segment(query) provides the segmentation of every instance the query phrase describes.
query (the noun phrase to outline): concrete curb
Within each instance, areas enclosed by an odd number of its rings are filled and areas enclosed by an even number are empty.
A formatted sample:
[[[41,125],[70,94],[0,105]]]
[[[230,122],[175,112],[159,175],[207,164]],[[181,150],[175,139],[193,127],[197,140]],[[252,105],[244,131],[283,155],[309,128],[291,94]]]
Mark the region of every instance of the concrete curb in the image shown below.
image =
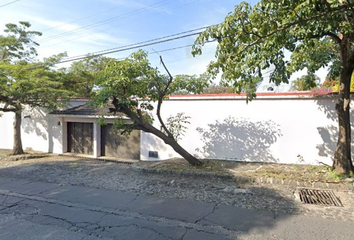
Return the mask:
[[[136,160],[122,160],[114,158],[98,157],[98,158],[87,155],[80,154],[76,154],[68,153],[70,154],[65,153],[64,154],[60,154],[57,156],[66,157],[72,157],[80,159],[85,159],[96,160],[106,162],[111,162],[123,164],[132,164],[140,161]]]

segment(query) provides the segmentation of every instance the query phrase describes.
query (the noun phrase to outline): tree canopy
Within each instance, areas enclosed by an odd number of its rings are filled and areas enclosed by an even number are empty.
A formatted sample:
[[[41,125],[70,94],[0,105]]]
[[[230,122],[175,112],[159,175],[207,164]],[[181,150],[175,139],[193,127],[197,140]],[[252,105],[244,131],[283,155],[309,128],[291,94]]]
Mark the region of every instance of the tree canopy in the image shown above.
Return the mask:
[[[350,80],[354,67],[354,2],[337,0],[262,0],[253,6],[245,2],[235,6],[234,11],[228,14],[222,23],[212,26],[198,36],[193,47],[193,54],[201,54],[203,45],[207,42],[214,40],[218,42],[216,53],[216,61],[210,63],[209,70],[214,76],[221,71],[223,80],[232,83],[237,93],[246,88],[249,100],[255,97],[255,84],[263,79],[262,70],[274,67],[269,79],[276,84],[287,83],[292,73],[305,68],[310,74],[322,67],[328,67],[330,76],[340,76],[339,100],[336,106],[339,123],[339,134],[337,147],[334,158],[333,168],[338,172],[353,173],[354,169],[351,159],[351,137],[349,107],[350,97]]]
[[[163,101],[169,95],[178,91],[200,93],[208,83],[204,78],[189,77],[185,76],[181,77],[173,78],[161,59],[162,63],[168,75],[161,74],[157,68],[152,67],[147,57],[147,53],[143,51],[139,51],[132,54],[127,58],[123,60],[119,60],[111,58],[107,60],[105,69],[99,73],[97,89],[95,93],[94,102],[97,105],[105,106],[110,99],[114,107],[115,111],[123,113],[130,118],[131,122],[120,122],[118,126],[129,132],[134,129],[138,129],[153,134],[161,139],[189,162],[193,165],[200,165],[203,163],[190,154],[179,145],[177,141],[185,129],[179,125],[188,122],[187,117],[180,113],[175,116],[170,118],[169,124],[166,124],[161,117],[161,109]],[[153,119],[152,115],[154,110],[158,121],[158,123],[153,124]]]
[[[232,83],[240,93],[242,88],[248,89],[250,99],[255,96],[254,86],[262,77],[261,71],[267,69],[273,65],[275,70],[270,74],[270,80],[276,84],[287,83],[292,73],[305,68],[310,72],[314,72],[322,67],[330,65],[332,74],[339,71],[340,65],[338,53],[339,49],[336,43],[339,39],[338,33],[351,31],[352,24],[345,13],[352,8],[354,4],[338,1],[272,0],[264,0],[253,6],[246,2],[236,5],[233,13],[229,14],[221,24],[210,27],[198,37],[193,47],[193,54],[201,54],[204,43],[215,39],[218,43],[216,54],[217,60],[209,65],[209,71],[215,75],[221,71],[223,79]],[[290,52],[290,58],[285,57]]]
[[[51,67],[61,59],[65,54],[53,56],[43,61],[38,61],[36,48],[38,44],[32,40],[36,36],[40,36],[42,33],[27,30],[31,25],[27,22],[20,22],[19,25],[13,24],[6,24],[5,35],[0,35],[0,111],[5,112],[11,112],[15,113],[14,143],[13,153],[17,154],[23,153],[21,138],[21,114],[25,104],[33,107],[37,106],[52,109],[63,105],[65,97],[68,96],[68,92],[63,89],[57,74]]]
[[[319,86],[320,82],[320,78],[316,75],[313,73],[309,73],[311,74],[304,75],[300,77],[293,81],[291,86],[290,90],[295,91],[309,91]]]
[[[60,80],[63,84],[63,88],[68,91],[71,91],[73,96],[80,97],[88,97],[88,98],[92,96],[96,81],[97,77],[96,74],[100,71],[105,70],[106,63],[109,59],[105,57],[99,56],[89,56],[79,61],[73,62],[69,68],[62,68],[56,71],[60,76]]]
[[[33,41],[33,37],[42,35],[39,32],[26,30],[31,26],[28,22],[20,22],[19,25],[13,24],[6,24],[5,35],[0,35],[0,102],[4,103],[4,107],[0,108],[1,111],[16,111],[22,108],[21,104],[27,104],[31,106],[39,106],[53,109],[62,103],[58,98],[62,98],[67,95],[60,87],[61,85],[57,74],[51,67],[57,63],[66,54],[61,54],[48,58],[43,61],[38,61],[36,47],[38,44]]]

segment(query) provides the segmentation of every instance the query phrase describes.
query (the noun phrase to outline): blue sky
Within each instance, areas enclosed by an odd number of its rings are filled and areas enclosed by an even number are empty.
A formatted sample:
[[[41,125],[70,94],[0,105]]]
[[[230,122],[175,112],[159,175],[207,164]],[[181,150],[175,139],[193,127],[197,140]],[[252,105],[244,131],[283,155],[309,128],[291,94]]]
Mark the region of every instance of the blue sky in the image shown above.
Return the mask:
[[[18,21],[29,21],[32,25],[32,29],[42,32],[42,36],[35,40],[41,45],[38,49],[40,58],[67,51],[68,57],[73,57],[142,42],[175,34],[215,24],[222,22],[228,13],[233,11],[234,6],[242,1],[234,0],[70,0],[1,0],[0,7],[0,31],[3,32],[5,23],[18,23]],[[159,67],[163,71],[159,61],[159,56],[153,52],[158,52],[163,58],[172,75],[183,74],[199,74],[204,72],[209,62],[214,58],[216,43],[207,44],[203,50],[203,55],[195,57],[191,56],[191,47],[183,47],[194,43],[195,35],[177,40],[142,48],[150,53],[149,58],[153,66]],[[133,50],[106,55],[110,57],[123,58],[128,56]],[[65,67],[70,64],[62,64],[58,67]],[[163,51],[173,48],[178,49],[167,51]],[[253,4],[257,1],[248,1]]]
[[[69,57],[100,51],[145,41],[199,28],[214,24],[220,23],[239,1],[231,0],[108,0],[52,0],[48,1],[38,0],[2,0],[0,5],[11,3],[0,8],[1,31],[6,23],[16,23],[20,21],[29,21],[32,25],[32,29],[40,31],[44,34],[35,40],[40,44],[38,51],[41,58],[66,51]],[[182,46],[193,44],[195,36],[142,48],[149,52],[160,51],[173,48],[180,48],[172,51],[161,52],[160,54],[173,75],[180,74],[199,74],[205,71],[206,66],[214,55],[215,44],[207,46],[203,55],[195,58],[190,54],[191,48]],[[132,51],[124,51],[106,56],[119,58],[128,56]],[[159,67],[158,54],[150,54],[149,58],[154,66]]]

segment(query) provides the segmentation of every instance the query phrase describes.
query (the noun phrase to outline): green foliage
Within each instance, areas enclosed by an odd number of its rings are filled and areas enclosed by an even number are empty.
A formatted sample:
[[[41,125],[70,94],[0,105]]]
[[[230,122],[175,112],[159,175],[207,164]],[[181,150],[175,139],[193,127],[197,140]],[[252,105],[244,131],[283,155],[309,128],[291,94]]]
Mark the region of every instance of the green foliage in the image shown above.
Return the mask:
[[[51,68],[66,54],[61,54],[39,61],[37,59],[37,53],[36,49],[37,43],[33,41],[33,37],[42,35],[41,33],[27,30],[31,25],[27,22],[20,22],[19,25],[13,24],[6,24],[5,35],[0,35],[0,104],[1,102],[0,112],[15,112],[13,154],[23,154],[21,135],[21,115],[25,104],[31,107],[38,106],[53,110],[60,106],[64,106],[68,95],[68,91],[64,90],[60,81],[60,76]]]
[[[290,90],[295,91],[308,91],[313,89],[319,86],[320,80],[320,78],[314,74],[313,73],[309,73],[311,74],[304,75],[292,82],[292,85]]]
[[[59,76],[51,67],[61,59],[66,54],[60,54],[41,61],[36,60],[37,53],[35,48],[38,44],[33,41],[31,38],[42,35],[38,32],[26,30],[31,26],[28,22],[20,22],[20,25],[12,24],[7,24],[5,31],[6,35],[0,35],[0,102],[5,103],[6,107],[0,108],[0,111],[21,111],[23,103],[33,107],[38,106],[44,107],[50,109],[54,109],[59,106],[63,106],[67,91],[63,90],[62,85],[59,80]]]
[[[97,124],[100,126],[106,126],[107,124],[106,119],[105,121],[105,117],[106,116],[102,115],[97,119]]]
[[[187,120],[191,118],[189,116],[185,116],[183,112],[179,113],[177,113],[176,116],[170,116],[167,120],[166,126],[170,133],[172,133],[173,136],[176,141],[177,141],[181,140],[188,128],[187,129],[186,124],[190,124],[191,123]]]
[[[58,74],[61,76],[60,81],[62,82],[64,89],[72,92],[73,96],[78,97],[89,97],[91,96],[95,86],[98,72],[103,71],[105,68],[106,61],[109,59],[104,57],[98,56],[100,57],[88,57],[80,61],[74,62],[71,65],[68,69],[63,68],[58,70]]]
[[[131,123],[123,126],[125,131],[129,132],[133,129],[138,129],[155,135],[169,145],[192,165],[201,166],[203,163],[190,154],[182,147],[176,141],[181,135],[185,129],[183,124],[188,122],[186,117],[177,114],[177,118],[170,118],[170,125],[166,125],[161,116],[161,107],[163,100],[167,98],[169,94],[177,91],[196,92],[201,92],[209,79],[203,77],[187,76],[181,76],[174,79],[169,72],[160,56],[160,60],[168,75],[162,75],[157,69],[152,67],[149,62],[147,57],[147,53],[143,51],[138,51],[126,59],[122,60],[110,59],[106,62],[106,68],[99,73],[98,87],[93,101],[98,105],[105,106],[110,99],[116,111],[123,113],[130,119]],[[152,112],[156,106],[156,116],[159,123],[152,125]]]
[[[210,27],[197,38],[193,47],[193,55],[201,54],[203,45],[208,41],[214,40],[218,42],[216,53],[217,60],[210,63],[208,70],[214,76],[222,71],[222,78],[232,84],[236,92],[247,91],[249,100],[255,97],[255,88],[257,83],[263,79],[262,72],[272,66],[274,70],[270,75],[270,81],[276,84],[287,83],[291,74],[306,67],[311,74],[323,66],[330,66],[332,75],[341,71],[341,63],[339,59],[339,48],[337,41],[344,34],[352,35],[354,27],[351,20],[353,13],[352,8],[354,3],[345,1],[324,1],[317,0],[313,1],[297,0],[263,0],[252,6],[245,2],[235,6],[234,12],[228,14],[223,23]],[[291,54],[290,59],[285,58],[287,51]]]
[[[331,168],[329,166],[327,169],[328,174],[329,172],[330,177],[336,181],[340,181],[345,179],[352,178],[354,179],[354,174],[346,174],[338,173]]]
[[[121,129],[126,123],[122,118],[118,118],[114,120],[113,127],[115,129]]]
[[[196,75],[178,75],[174,77],[174,80],[172,84],[171,82],[170,88],[168,92],[168,94],[185,94],[183,95],[190,94],[198,94],[203,92],[205,88],[209,87],[209,86],[211,82],[211,78],[210,74],[206,73],[205,73],[198,76]]]
[[[122,60],[111,59],[105,59],[105,69],[101,71],[97,72],[97,91],[94,98],[96,103],[100,105],[105,105],[110,98],[115,97],[118,106],[126,107],[133,111],[140,109],[148,112],[154,109],[152,102],[156,102],[161,101],[169,95],[177,92],[194,93],[201,93],[204,87],[208,85],[210,81],[207,74],[202,75],[198,77],[197,76],[179,75],[172,79],[168,76],[161,74],[158,69],[151,66],[148,60],[146,51],[138,51],[126,59]],[[144,115],[148,119],[148,115]]]
[[[151,67],[148,61],[146,52],[140,51],[133,54],[128,58],[123,60],[118,60],[111,58],[106,60],[106,67],[101,71],[97,72],[97,85],[99,90],[95,94],[95,99],[97,103],[106,104],[109,98],[116,97],[119,105],[126,106],[132,109],[136,108],[138,103],[137,98],[142,99],[156,100],[159,98],[159,94],[167,80],[164,76],[159,76],[157,69]],[[142,107],[147,107],[147,104]]]
[[[131,124],[127,123],[127,121],[121,118],[118,118],[114,120],[113,125],[113,129],[118,130],[120,130],[120,134],[122,135],[129,136],[130,134],[134,129],[134,128],[133,124]]]
[[[0,36],[0,61],[8,61],[6,62],[20,60],[29,61],[33,61],[37,54],[36,48],[35,47],[39,45],[31,39],[37,36],[41,36],[41,33],[36,31],[29,31],[28,28],[32,25],[28,22],[20,21],[18,25],[10,23],[5,25],[5,30],[6,36]]]
[[[204,94],[213,94],[230,93],[234,93],[234,91],[232,87],[225,86],[219,85],[211,85],[211,86],[204,88],[203,91]]]

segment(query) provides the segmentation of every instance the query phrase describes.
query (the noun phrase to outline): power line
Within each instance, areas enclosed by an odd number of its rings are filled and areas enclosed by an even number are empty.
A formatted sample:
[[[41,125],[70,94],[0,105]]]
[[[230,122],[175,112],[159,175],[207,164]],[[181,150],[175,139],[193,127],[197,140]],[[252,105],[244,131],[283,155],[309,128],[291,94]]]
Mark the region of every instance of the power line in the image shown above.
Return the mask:
[[[172,51],[175,50],[190,47],[194,45],[192,44],[188,44],[190,45],[185,45],[183,46],[170,48],[157,51],[157,53],[164,52]],[[79,58],[81,59],[76,59],[64,60],[57,63],[56,64],[64,63],[72,61],[80,60],[94,56],[96,55],[90,55],[88,54],[84,56],[86,57]],[[27,69],[34,69],[44,67],[44,65],[42,65],[38,66],[29,68]],[[214,40],[208,41],[204,44],[206,44],[217,41],[216,40],[216,39]],[[122,60],[128,58],[126,57],[120,57],[122,58],[117,58],[117,60]],[[156,51],[152,52],[148,52],[147,54],[149,55],[152,54],[156,54]],[[97,55],[95,56],[99,56],[101,55]],[[121,50],[124,51],[126,50]],[[103,55],[105,54],[100,54]]]
[[[152,45],[154,45],[160,43],[176,40],[178,39],[187,37],[199,34],[201,30],[205,29],[206,28],[210,26],[205,26],[207,27],[202,27],[186,31],[173,34],[165,36],[158,38],[152,39],[145,41],[127,45],[113,48],[99,51],[91,53],[93,55],[100,55],[100,53],[102,53],[114,51],[116,50],[128,48],[136,46],[141,46],[149,43],[153,43],[153,44],[149,44]],[[73,57],[69,57],[64,60],[67,60],[73,58],[79,58],[85,56],[87,56],[87,54],[83,54],[81,55],[75,56]],[[187,35],[180,36],[182,37],[172,38],[183,34],[187,34]],[[168,39],[165,41],[161,41],[159,40],[164,40],[162,39]],[[200,31],[196,33],[194,33],[192,32],[198,31]],[[192,35],[186,33],[193,33]],[[158,43],[154,43],[152,42],[156,42]],[[146,46],[150,46],[148,45],[146,45]]]
[[[88,53],[84,55],[80,55],[72,57],[65,58],[57,63],[55,64],[58,64],[75,61],[84,59],[86,58],[100,56],[109,54],[117,52],[121,52],[134,49],[152,45],[154,45],[179,39],[180,39],[196,35],[202,33],[200,32],[192,33],[181,36],[177,35],[181,35],[183,33],[187,33],[203,29],[208,27],[210,26],[205,26],[207,27],[203,27],[183,32],[170,35],[155,39],[142,42],[143,44],[136,43],[120,47],[104,50],[92,53]],[[158,52],[165,52],[183,48],[192,46],[192,44],[191,44],[183,46],[177,47],[161,50]],[[29,68],[29,69],[33,69],[43,67],[43,65],[39,66]],[[216,39],[212,40],[210,40],[205,43],[210,43],[216,41]],[[164,39],[165,40],[151,42],[154,40],[158,40],[156,39]],[[176,37],[165,39],[163,38],[172,37],[170,36],[178,36]],[[151,52],[147,53],[151,55]]]
[[[156,51],[152,51],[152,52],[150,51],[146,53],[149,55],[154,54],[158,54],[162,52],[174,51],[175,50],[189,47],[193,46],[193,44],[189,44],[187,45],[176,47],[165,49],[160,50]],[[116,58],[118,60],[122,60],[127,58],[129,56],[124,57]]]
[[[129,47],[130,46],[123,48],[119,48],[114,50],[106,51],[101,51],[98,53],[89,54],[84,56],[81,56],[73,57],[69,59],[65,59],[57,63],[64,63],[73,61],[80,60],[90,57],[93,57],[105,55],[114,53],[119,52],[135,49],[158,44],[175,40],[192,36],[202,33],[200,32],[196,32],[198,33],[193,33],[185,35],[167,39],[153,42],[151,42],[139,45],[133,44]]]
[[[158,50],[160,51],[147,52],[148,55],[155,54],[163,52],[166,52],[175,50],[189,47],[193,46],[193,44],[189,44],[187,45],[176,47],[166,49]],[[58,62],[57,64],[73,61],[80,60],[94,56],[101,56],[99,55],[88,55],[90,54],[86,55],[80,59],[72,59],[68,61],[65,60],[65,61]],[[117,60],[122,60],[127,58],[128,56],[125,57],[117,58]],[[217,41],[216,40],[212,40],[205,43],[206,44],[213,42]],[[125,49],[121,51],[126,51]],[[100,55],[104,55],[106,54],[102,54]]]
[[[14,3],[19,1],[21,0],[16,0],[2,5],[0,5],[0,7],[3,7]]]
[[[96,27],[109,22],[116,21],[114,20],[125,18],[134,15],[151,8],[161,6],[170,2],[173,2],[173,0],[165,0],[157,3],[153,4],[147,6],[130,12],[120,15],[110,18],[91,24],[81,27],[77,28],[73,30],[69,31],[59,34],[50,36],[46,38],[43,38],[41,42],[40,40],[39,43],[41,43],[52,40],[53,39],[57,39],[58,37],[62,37],[70,35],[74,33],[81,32],[81,31]]]
[[[152,52],[148,52],[148,54],[156,54],[158,53],[171,51],[175,50],[189,47],[193,46],[193,44],[189,44],[187,45],[182,46],[178,47],[175,47],[167,49],[165,49],[157,51]]]

